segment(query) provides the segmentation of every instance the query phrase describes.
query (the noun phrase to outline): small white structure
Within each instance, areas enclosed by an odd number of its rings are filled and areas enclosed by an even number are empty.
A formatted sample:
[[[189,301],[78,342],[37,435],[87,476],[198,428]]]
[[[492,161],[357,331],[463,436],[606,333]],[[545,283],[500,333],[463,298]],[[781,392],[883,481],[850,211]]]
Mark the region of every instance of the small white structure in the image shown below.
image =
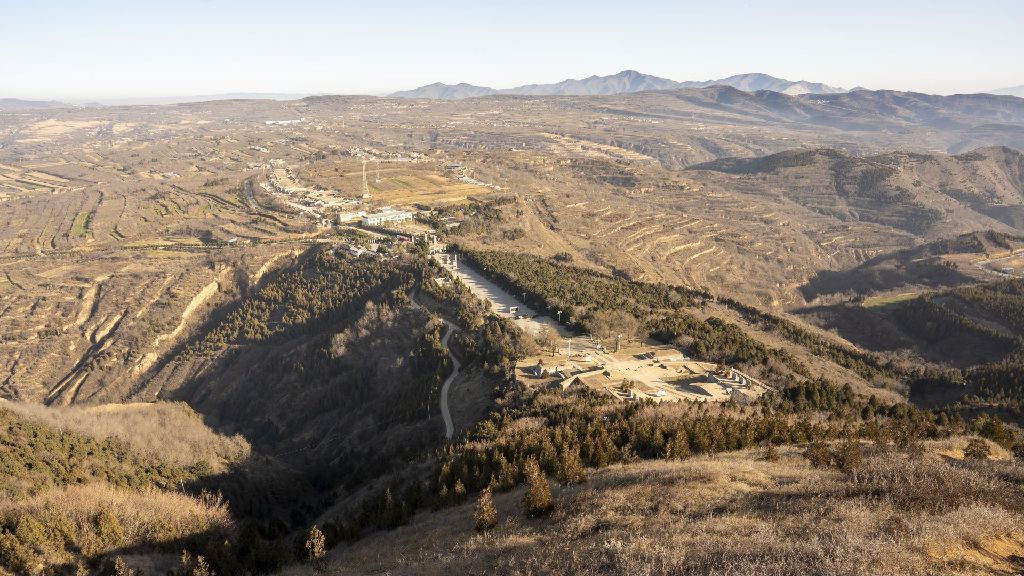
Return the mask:
[[[352,222],[358,220],[360,220],[366,216],[366,211],[358,211],[356,212],[346,212],[338,213],[336,217],[336,222],[340,224]]]
[[[394,223],[408,221],[413,218],[413,213],[407,211],[388,210],[378,213],[365,215],[362,220],[362,224],[366,226],[378,226],[387,223]]]

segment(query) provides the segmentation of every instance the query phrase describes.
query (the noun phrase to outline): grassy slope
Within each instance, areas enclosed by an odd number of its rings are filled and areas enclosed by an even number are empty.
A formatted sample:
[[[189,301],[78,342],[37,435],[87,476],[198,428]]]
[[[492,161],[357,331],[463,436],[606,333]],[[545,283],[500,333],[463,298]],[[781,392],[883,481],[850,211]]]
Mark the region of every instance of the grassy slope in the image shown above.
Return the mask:
[[[217,436],[199,422],[194,412],[180,405],[155,406],[150,409],[151,421],[129,414],[131,407],[118,408],[124,418],[112,417],[114,410],[100,408],[66,409],[56,412],[4,402],[0,410],[0,574],[33,573],[42,566],[97,566],[107,554],[159,550],[176,554],[187,541],[229,532],[233,525],[226,506],[218,498],[205,495],[195,497],[178,492],[179,488],[213,471],[211,463],[225,464],[226,451],[240,449],[239,457],[248,450],[236,440]],[[167,426],[160,434],[153,427]],[[166,433],[177,430],[181,435]]]
[[[244,460],[249,452],[248,443],[240,436],[225,437],[216,433],[204,424],[201,417],[184,403],[159,402],[155,403],[116,404],[93,406],[48,407],[33,403],[0,403],[0,407],[9,409],[23,417],[47,426],[74,432],[100,441],[110,438],[115,438],[125,443],[135,451],[157,457],[173,465],[187,467],[204,461],[219,472],[229,463]]]
[[[795,448],[780,449],[778,462],[763,461],[760,449],[678,461],[655,461],[613,466],[594,472],[587,484],[556,490],[557,510],[549,519],[531,520],[522,516],[522,489],[495,496],[500,524],[485,536],[473,532],[473,505],[469,504],[417,516],[410,525],[334,550],[329,560],[328,574],[718,574],[1008,574],[1020,569],[1020,556],[1024,549],[1024,501],[1021,497],[1024,467],[1007,461],[971,464],[940,456],[937,452],[958,453],[957,440],[933,444],[922,460],[891,453],[869,457],[856,476],[811,467]],[[309,574],[308,567],[295,567],[286,574]]]

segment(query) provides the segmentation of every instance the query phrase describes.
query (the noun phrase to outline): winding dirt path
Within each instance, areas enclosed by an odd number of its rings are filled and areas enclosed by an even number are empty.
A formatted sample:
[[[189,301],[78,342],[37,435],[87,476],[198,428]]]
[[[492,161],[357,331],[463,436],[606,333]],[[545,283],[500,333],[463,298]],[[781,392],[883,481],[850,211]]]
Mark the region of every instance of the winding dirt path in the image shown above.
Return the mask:
[[[454,426],[449,407],[448,397],[451,384],[460,373],[461,366],[460,362],[451,351],[449,344],[450,336],[459,329],[453,324],[444,318],[440,318],[447,328],[446,332],[442,338],[441,343],[452,362],[453,367],[453,371],[443,383],[440,395],[440,407],[445,426],[445,434],[447,439],[451,439],[454,435]],[[410,304],[416,309],[423,309],[415,300],[415,291],[409,295]]]

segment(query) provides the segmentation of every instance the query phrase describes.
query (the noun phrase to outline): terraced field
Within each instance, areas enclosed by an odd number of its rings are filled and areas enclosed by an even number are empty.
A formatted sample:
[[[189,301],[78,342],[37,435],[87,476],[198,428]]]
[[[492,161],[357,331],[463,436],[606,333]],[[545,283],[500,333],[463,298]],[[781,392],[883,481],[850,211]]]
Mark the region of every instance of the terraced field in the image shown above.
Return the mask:
[[[937,127],[915,107],[876,119],[886,130],[864,130],[828,120],[837,113],[834,105],[786,99],[784,103],[822,115],[813,122],[759,96],[719,89],[596,98],[486,98],[454,102],[358,97],[319,97],[296,101],[217,101],[177,106],[52,109],[0,114],[0,392],[59,403],[118,399],[203,319],[212,305],[232,300],[311,241],[332,241],[344,230],[332,228],[333,215],[384,208],[441,209],[463,227],[460,240],[543,255],[571,257],[576,263],[642,279],[698,286],[781,311],[802,306],[818,294],[806,288],[823,274],[852,270],[887,254],[974,230],[1020,231],[1024,218],[1019,152],[995,147],[955,157],[924,153],[962,145],[961,125],[983,120],[990,102],[947,111],[961,123]],[[299,198],[268,193],[272,173],[286,185],[312,192]],[[1011,143],[996,126],[985,132],[986,143]],[[951,267],[981,273],[968,258],[948,258]],[[1013,107],[1000,111],[1004,122],[1017,122]],[[364,161],[369,198],[362,198]],[[878,155],[894,148],[913,151]]]
[[[399,206],[416,204],[437,205],[465,202],[472,196],[488,193],[488,189],[475,184],[459,181],[456,177],[443,174],[443,168],[437,161],[395,162],[367,162],[367,187],[374,203]],[[315,182],[321,186],[338,191],[345,198],[359,198],[363,194],[362,163],[357,160],[343,160],[329,163],[318,163],[300,170],[303,181]]]

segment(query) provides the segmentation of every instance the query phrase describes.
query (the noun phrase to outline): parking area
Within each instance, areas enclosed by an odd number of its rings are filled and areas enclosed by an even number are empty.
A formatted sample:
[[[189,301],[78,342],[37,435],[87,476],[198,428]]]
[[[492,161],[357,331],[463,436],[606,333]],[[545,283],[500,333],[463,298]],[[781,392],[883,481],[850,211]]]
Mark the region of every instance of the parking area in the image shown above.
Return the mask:
[[[677,349],[666,345],[642,344],[624,347],[618,352],[608,351],[586,338],[578,337],[572,340],[572,351],[567,347],[560,348],[555,354],[541,354],[522,360],[517,366],[517,375],[522,381],[535,386],[559,387],[563,390],[582,387],[608,394],[621,401],[649,400],[656,402],[699,401],[703,402],[746,401],[756,399],[769,389],[766,385],[732,368],[690,358]]]

